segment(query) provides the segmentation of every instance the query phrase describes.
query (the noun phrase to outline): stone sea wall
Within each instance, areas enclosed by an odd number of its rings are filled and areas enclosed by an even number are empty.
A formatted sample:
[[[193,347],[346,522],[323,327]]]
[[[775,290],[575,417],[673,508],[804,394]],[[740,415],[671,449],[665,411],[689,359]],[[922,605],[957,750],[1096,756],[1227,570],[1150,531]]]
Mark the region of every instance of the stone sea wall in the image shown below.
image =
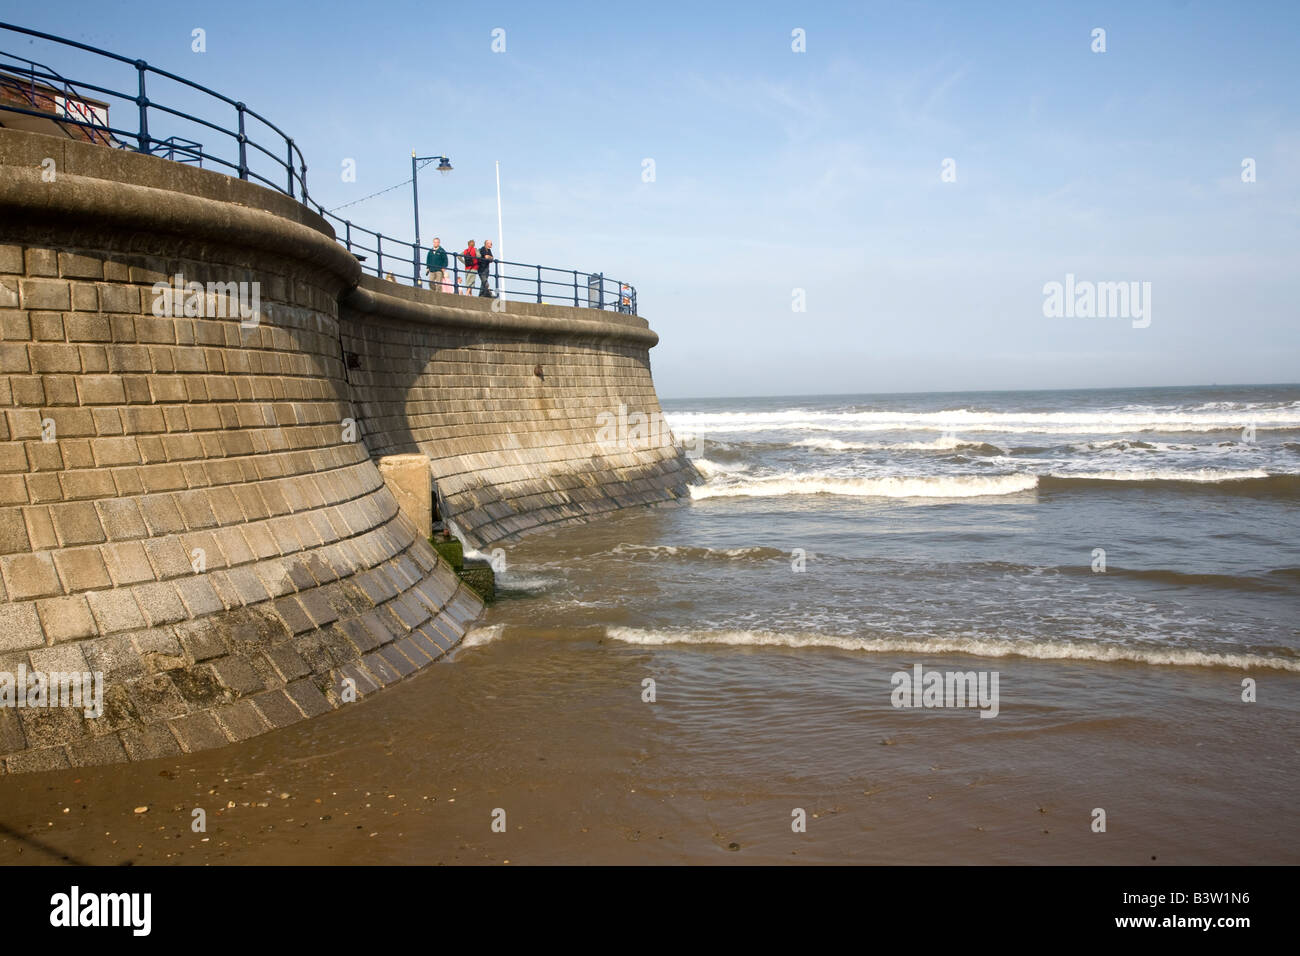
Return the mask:
[[[647,355],[655,335],[636,317],[516,305],[494,314],[486,301],[437,295],[366,278],[323,221],[287,196],[222,175],[153,157],[34,134],[0,129],[0,773],[149,758],[225,745],[338,707],[416,672],[452,648],[483,607],[402,513],[375,465],[380,454],[426,453],[446,509],[472,542],[489,542],[536,526],[682,496],[691,468],[672,448],[618,450],[596,440],[594,412],[621,404],[657,412]],[[102,674],[102,716],[86,716],[82,707],[21,706],[3,678],[21,672]],[[177,278],[202,284],[204,295],[160,295],[155,286]],[[257,316],[241,319],[236,288],[256,291]]]
[[[584,520],[619,508],[673,501],[686,496],[694,468],[668,438],[651,375],[648,351],[658,340],[643,318],[569,307],[501,302],[494,312],[490,300],[433,293],[365,277],[343,300],[340,314],[350,387],[369,447],[374,454],[422,452],[429,458],[444,511],[470,543],[483,546],[546,525]]]

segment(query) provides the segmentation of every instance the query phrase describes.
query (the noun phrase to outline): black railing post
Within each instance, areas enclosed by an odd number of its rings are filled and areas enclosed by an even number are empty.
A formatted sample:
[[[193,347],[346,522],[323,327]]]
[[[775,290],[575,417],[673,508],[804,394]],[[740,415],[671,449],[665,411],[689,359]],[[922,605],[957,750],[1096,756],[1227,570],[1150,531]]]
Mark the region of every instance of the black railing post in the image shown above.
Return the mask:
[[[350,252],[352,248],[351,235],[351,225],[350,221],[345,221],[345,246]]]
[[[245,130],[245,104],[239,101],[236,105],[238,116],[238,133],[237,140],[239,144],[239,179],[248,180],[248,172],[246,148],[247,138]]]
[[[138,152],[145,153],[150,153],[150,142],[147,111],[149,103],[146,93],[146,81],[145,76],[148,64],[142,60],[136,60],[135,65],[138,72],[138,95],[136,101],[139,109],[138,132]]]
[[[416,288],[421,288],[419,276],[419,246],[413,243],[413,256],[412,260],[413,268],[413,283]]]
[[[287,138],[287,164],[286,162],[288,194],[290,198],[295,198],[293,161],[294,143],[293,138]],[[306,198],[304,191],[304,199]]]
[[[382,238],[383,240],[382,234],[376,233],[377,243],[377,254],[376,275],[381,278],[383,274],[382,267]]]
[[[542,268],[539,264],[537,267],[537,301],[539,304],[543,302],[542,283],[541,272]]]
[[[576,270],[573,270],[574,308],[578,307],[579,303],[578,290],[578,274]]]

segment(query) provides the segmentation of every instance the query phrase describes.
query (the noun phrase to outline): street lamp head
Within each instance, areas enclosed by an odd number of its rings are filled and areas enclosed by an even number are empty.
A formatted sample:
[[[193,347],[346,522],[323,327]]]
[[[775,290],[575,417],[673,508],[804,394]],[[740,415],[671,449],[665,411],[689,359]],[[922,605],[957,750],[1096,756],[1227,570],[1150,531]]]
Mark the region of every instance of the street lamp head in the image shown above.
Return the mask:
[[[441,157],[440,162],[437,168],[438,172],[445,175],[452,171],[453,167],[451,165],[447,157]]]

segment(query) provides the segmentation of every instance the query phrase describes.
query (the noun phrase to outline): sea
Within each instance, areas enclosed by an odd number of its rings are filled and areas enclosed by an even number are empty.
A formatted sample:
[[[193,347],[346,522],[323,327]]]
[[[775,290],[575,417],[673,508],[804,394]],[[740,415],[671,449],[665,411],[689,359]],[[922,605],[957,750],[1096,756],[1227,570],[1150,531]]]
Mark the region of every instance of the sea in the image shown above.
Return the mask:
[[[684,615],[655,615],[618,639],[827,647],[919,653],[966,651],[993,658],[1009,656],[1300,671],[1298,595],[1300,583],[1300,387],[1278,386],[923,394],[668,402],[667,421],[696,458],[704,483],[692,489],[693,506],[665,541],[622,543],[601,560],[676,567],[663,589],[695,596],[703,609]],[[736,603],[702,600],[711,591],[737,595]]]
[[[162,762],[162,773],[110,766],[43,775],[39,794],[14,776],[0,781],[11,828],[0,839],[0,858],[60,853],[79,862],[200,863],[911,863],[1296,864],[1300,858],[1295,796],[1300,778],[1300,385],[668,399],[665,418],[700,474],[687,499],[668,507],[629,510],[482,548],[498,570],[499,600],[445,661],[361,704],[220,750]],[[184,829],[193,806],[213,808],[208,838]],[[71,812],[46,828],[51,785]],[[146,825],[130,809],[154,806]]]

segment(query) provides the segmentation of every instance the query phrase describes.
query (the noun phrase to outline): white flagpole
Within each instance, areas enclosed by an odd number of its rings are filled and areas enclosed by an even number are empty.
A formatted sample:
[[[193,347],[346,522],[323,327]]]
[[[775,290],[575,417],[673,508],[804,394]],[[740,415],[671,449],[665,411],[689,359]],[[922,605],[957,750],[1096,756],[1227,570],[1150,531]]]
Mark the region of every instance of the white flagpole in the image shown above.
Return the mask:
[[[503,258],[502,218],[501,201],[499,161],[496,161],[496,181],[497,195],[498,217],[498,226],[497,259]],[[498,295],[501,295],[500,282],[500,266],[498,266]]]

